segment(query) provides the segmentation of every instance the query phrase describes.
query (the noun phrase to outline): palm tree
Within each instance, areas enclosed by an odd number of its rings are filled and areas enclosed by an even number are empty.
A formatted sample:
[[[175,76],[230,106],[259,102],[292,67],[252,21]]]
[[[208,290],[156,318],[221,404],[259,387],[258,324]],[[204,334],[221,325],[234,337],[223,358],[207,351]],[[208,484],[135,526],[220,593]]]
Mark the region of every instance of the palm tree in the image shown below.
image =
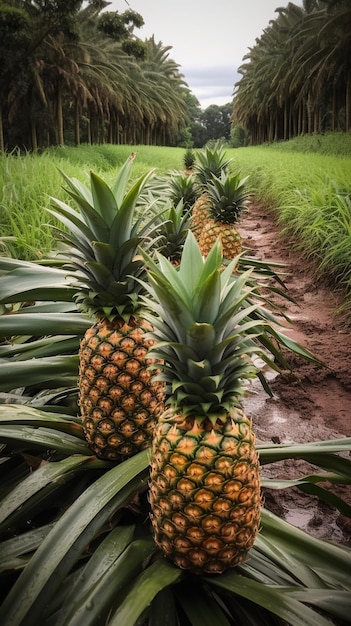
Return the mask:
[[[233,121],[242,125],[250,131],[253,143],[276,139],[287,139],[302,132],[319,132],[327,128],[348,130],[350,126],[351,104],[350,100],[351,88],[350,78],[351,38],[349,26],[351,17],[351,4],[344,0],[306,0],[301,8],[290,2],[285,8],[277,9],[278,16],[265,30],[245,59],[246,63],[239,68],[242,78],[236,85],[233,114]]]

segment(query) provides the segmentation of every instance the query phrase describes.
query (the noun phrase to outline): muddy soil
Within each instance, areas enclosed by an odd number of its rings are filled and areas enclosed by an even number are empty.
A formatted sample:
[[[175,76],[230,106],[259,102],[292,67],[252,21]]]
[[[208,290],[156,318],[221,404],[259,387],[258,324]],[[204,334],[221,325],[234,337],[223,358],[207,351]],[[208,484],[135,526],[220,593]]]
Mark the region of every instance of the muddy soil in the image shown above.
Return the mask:
[[[285,322],[285,333],[310,350],[327,367],[321,367],[290,354],[289,360],[293,368],[294,377],[288,372],[271,378],[270,385],[274,393],[274,398],[267,397],[258,381],[249,384],[244,402],[245,412],[252,417],[258,442],[289,443],[298,443],[339,438],[351,435],[351,328],[336,311],[340,302],[337,295],[317,278],[316,274],[302,255],[292,252],[290,243],[282,238],[273,215],[264,208],[253,204],[240,222],[239,229],[247,255],[268,262],[284,263],[284,280],[288,294],[294,298],[295,304],[278,296],[269,296],[291,320],[290,325]],[[291,523],[317,537],[351,546],[351,520],[341,515],[330,506],[293,488],[288,490],[264,490],[265,506]],[[289,461],[263,466],[262,475],[267,477],[296,478],[313,472],[316,468],[301,460]],[[351,486],[333,486],[325,482],[321,486],[332,489],[351,505]]]

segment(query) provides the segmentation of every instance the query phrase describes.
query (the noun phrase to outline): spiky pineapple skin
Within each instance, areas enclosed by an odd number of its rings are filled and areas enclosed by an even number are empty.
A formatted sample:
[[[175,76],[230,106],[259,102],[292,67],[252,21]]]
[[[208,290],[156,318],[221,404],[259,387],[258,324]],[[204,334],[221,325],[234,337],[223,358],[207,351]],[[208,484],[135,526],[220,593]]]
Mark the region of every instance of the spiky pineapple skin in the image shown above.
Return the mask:
[[[154,432],[151,461],[149,491],[152,524],[156,543],[166,555],[179,567],[197,574],[206,573],[216,574],[236,566],[245,560],[259,530],[261,497],[259,463],[251,422],[240,409],[236,409],[223,420],[218,420],[213,427],[209,419],[199,425],[193,419],[177,415],[170,419],[166,417],[161,418]]]
[[[150,446],[154,429],[158,418],[164,410],[164,400],[163,383],[151,381],[153,373],[147,369],[153,361],[147,358],[147,353],[154,341],[145,336],[150,329],[149,324],[133,319],[128,323],[100,320],[88,329],[81,341],[79,356],[79,403],[83,427],[88,444],[99,458],[120,461]]]
[[[196,201],[193,206],[192,210],[192,214],[191,229],[197,241],[199,242],[202,233],[205,226],[210,219],[208,211],[208,197],[206,193],[202,193]]]
[[[202,230],[199,239],[199,246],[203,256],[207,256],[215,243],[217,238],[219,237],[221,241],[223,258],[229,260],[233,259],[236,256],[241,253],[243,249],[241,237],[239,233],[233,226],[209,219]]]

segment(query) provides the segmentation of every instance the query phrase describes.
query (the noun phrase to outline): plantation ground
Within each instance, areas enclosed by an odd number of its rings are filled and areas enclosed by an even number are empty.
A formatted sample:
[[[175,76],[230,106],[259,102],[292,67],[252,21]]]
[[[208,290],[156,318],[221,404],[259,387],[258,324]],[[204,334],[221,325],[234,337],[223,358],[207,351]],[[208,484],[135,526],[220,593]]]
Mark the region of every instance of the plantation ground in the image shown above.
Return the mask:
[[[288,242],[282,240],[273,216],[260,206],[252,205],[239,227],[247,254],[266,261],[281,262],[285,264],[285,282],[288,292],[295,300],[296,304],[275,295],[276,301],[292,321],[291,327],[287,326],[286,333],[307,348],[328,367],[319,367],[289,354],[289,361],[293,364],[294,375],[274,376],[270,382],[275,398],[268,398],[257,381],[249,386],[244,408],[253,420],[258,441],[272,441],[276,443],[305,442],[339,438],[351,434],[351,333],[345,322],[335,311],[339,303],[336,295],[318,281],[313,271],[308,270],[306,261],[291,250]],[[335,541],[351,546],[351,524],[349,520],[313,496],[307,496],[296,489],[280,491],[265,490],[265,506],[295,525],[318,537]],[[263,476],[285,478],[294,478],[313,473],[314,468],[303,461],[280,462],[278,473],[276,465],[263,467]],[[332,488],[351,505],[351,488],[344,486]],[[330,484],[323,482],[322,487],[331,488]]]

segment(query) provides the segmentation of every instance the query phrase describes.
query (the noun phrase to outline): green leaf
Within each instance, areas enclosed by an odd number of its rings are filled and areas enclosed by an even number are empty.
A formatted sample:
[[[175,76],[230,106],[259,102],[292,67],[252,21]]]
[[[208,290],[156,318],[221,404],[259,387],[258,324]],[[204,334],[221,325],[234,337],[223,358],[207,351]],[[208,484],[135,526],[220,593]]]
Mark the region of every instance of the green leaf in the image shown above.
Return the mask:
[[[21,509],[20,514],[26,516],[26,509],[31,509],[32,505],[32,501],[40,491],[52,483],[55,488],[55,483],[63,482],[68,479],[68,475],[80,468],[81,465],[90,461],[92,456],[73,455],[64,460],[51,463],[45,463],[23,480],[9,493],[4,497],[0,503],[0,526],[17,510]]]
[[[76,384],[78,375],[78,355],[67,355],[63,356],[48,357],[40,359],[31,359],[27,361],[8,361],[4,360],[0,361],[0,391],[8,391],[12,389],[14,384],[17,388],[22,386],[25,387],[34,384],[55,382],[55,386],[60,387],[65,385],[73,386]]]
[[[58,335],[56,336],[52,336],[41,339],[23,343],[16,343],[0,346],[0,362],[4,358],[14,357],[16,361],[27,360],[34,358],[41,358],[61,355],[64,354],[79,353],[80,338],[76,336],[68,337]]]
[[[346,591],[335,589],[330,590],[322,589],[315,589],[311,588],[305,589],[283,588],[283,592],[296,600],[315,606],[328,613],[347,622],[350,622],[350,591]]]
[[[39,448],[49,449],[58,451],[66,455],[75,454],[89,455],[91,453],[89,447],[85,442],[78,438],[63,432],[61,433],[45,428],[36,428],[27,426],[17,425],[12,426],[6,425],[0,425],[0,441],[15,445],[22,450],[29,450]]]
[[[91,320],[89,320],[79,313],[62,314],[58,313],[48,313],[44,314],[36,313],[25,313],[19,314],[0,316],[0,336],[10,337],[16,335],[42,336],[47,335],[55,335],[59,334],[64,335],[83,335],[91,325]]]
[[[103,179],[93,172],[91,172],[90,177],[92,195],[94,208],[99,214],[107,225],[110,228],[118,210],[116,199],[111,189]]]
[[[231,624],[226,617],[217,601],[213,599],[213,598],[204,587],[200,588],[196,585],[192,583],[191,588],[185,588],[184,584],[179,591],[176,590],[178,601],[183,608],[192,626],[230,626]]]
[[[311,567],[320,576],[326,580],[331,581],[332,585],[341,588],[351,589],[351,583],[349,573],[351,570],[351,551],[344,548],[338,545],[318,539],[310,535],[279,518],[272,513],[263,508],[261,512],[262,533],[264,537],[272,543],[279,544],[280,549],[290,553],[304,565]]]
[[[49,602],[70,570],[80,557],[88,544],[107,520],[126,500],[134,491],[147,481],[148,449],[107,472],[88,487],[61,517],[36,552],[9,593],[0,609],[0,623],[7,623],[13,626],[19,626],[24,623],[28,626],[37,626]]]
[[[351,517],[351,506],[341,498],[336,495],[332,492],[317,485],[316,482],[320,482],[327,481],[336,484],[347,483],[351,484],[351,478],[348,480],[344,478],[339,474],[325,474],[321,475],[315,475],[293,480],[262,479],[261,482],[262,486],[271,489],[276,489],[280,490],[294,487],[298,487],[303,493],[307,493],[316,496],[321,500],[327,503],[337,509],[345,516]]]
[[[32,265],[18,268],[1,277],[1,282],[0,303],[27,302],[33,300],[49,301],[52,300],[60,300],[68,302],[73,300],[74,290],[66,278],[67,272],[59,269],[42,267],[41,266],[32,264]]]
[[[148,626],[178,626],[179,622],[178,622],[173,591],[170,586],[160,590],[151,603]]]
[[[128,593],[110,620],[109,626],[121,626],[121,624],[126,624],[134,625],[137,619],[151,602],[158,592],[169,585],[174,583],[179,580],[182,574],[180,570],[172,565],[164,559],[158,559],[144,570],[134,581]],[[138,600],[136,603],[136,596]]]
[[[17,535],[7,540],[0,543],[0,551],[1,555],[0,568],[0,572],[22,569],[26,564],[32,552],[37,549],[54,526],[55,522],[46,525],[29,531],[20,535]]]
[[[132,237],[132,226],[136,203],[142,189],[145,185],[147,180],[153,175],[153,170],[147,172],[137,180],[123,198],[123,200],[119,205],[118,213],[116,216],[114,221],[111,225],[108,241],[118,247]]]
[[[269,586],[247,578],[235,572],[225,573],[220,576],[206,579],[212,586],[223,588],[249,600],[268,610],[282,619],[292,626],[330,626],[330,620],[325,618],[319,613],[285,593],[283,588],[273,586]]]
[[[66,614],[66,600],[62,617],[58,624],[62,626],[97,626],[107,619],[112,609],[116,604],[121,595],[126,596],[125,589],[134,579],[142,569],[143,564],[151,555],[155,549],[155,545],[151,538],[136,540],[129,544],[121,555],[115,552],[108,536],[108,541],[111,547],[105,546],[104,550],[108,549],[108,556],[114,555],[113,562],[105,569],[98,566],[92,576],[93,582],[88,578],[88,588],[86,584],[86,568],[82,571],[83,583],[82,589],[78,578],[76,592],[71,605],[67,602],[69,609]],[[118,536],[124,532],[123,527],[118,527],[115,532]],[[90,561],[87,567],[91,568]],[[95,560],[95,554],[91,560]]]
[[[16,426],[21,425],[26,426],[51,428],[57,431],[63,431],[84,440],[85,439],[81,422],[77,419],[73,419],[70,415],[62,415],[57,416],[53,414],[43,410],[28,406],[20,406],[16,404],[7,404],[5,405],[0,405],[0,425],[9,425]]]

